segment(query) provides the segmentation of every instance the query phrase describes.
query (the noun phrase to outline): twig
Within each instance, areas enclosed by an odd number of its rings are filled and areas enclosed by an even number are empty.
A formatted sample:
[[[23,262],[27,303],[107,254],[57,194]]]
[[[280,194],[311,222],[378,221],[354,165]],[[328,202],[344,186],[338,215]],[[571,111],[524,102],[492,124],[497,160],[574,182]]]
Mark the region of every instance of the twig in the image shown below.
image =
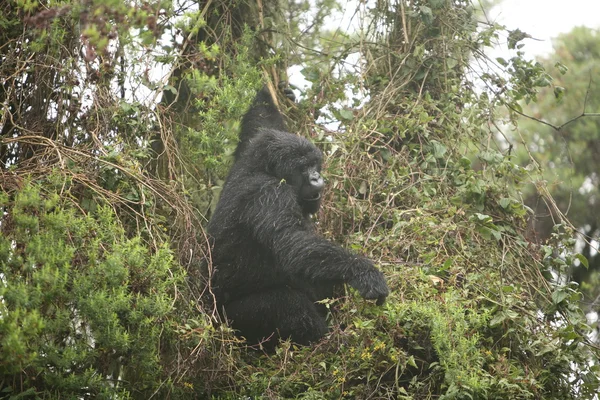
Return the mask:
[[[564,127],[570,124],[583,117],[600,117],[600,113],[585,113],[589,97],[592,80],[591,75],[589,81],[584,101],[583,110],[581,114],[567,121],[560,125],[554,125],[550,123],[535,117],[526,114],[520,111],[505,103],[508,108],[519,115],[532,120],[536,121],[552,128],[557,131],[561,131]]]

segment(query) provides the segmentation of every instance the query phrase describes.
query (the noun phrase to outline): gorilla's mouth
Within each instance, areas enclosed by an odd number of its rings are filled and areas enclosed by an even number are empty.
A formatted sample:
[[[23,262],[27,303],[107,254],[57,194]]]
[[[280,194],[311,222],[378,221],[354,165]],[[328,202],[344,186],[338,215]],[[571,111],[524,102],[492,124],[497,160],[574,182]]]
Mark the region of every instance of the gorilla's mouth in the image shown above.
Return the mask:
[[[321,194],[320,192],[316,194],[316,196],[309,198],[303,198],[304,201],[316,201],[320,199],[321,198]]]

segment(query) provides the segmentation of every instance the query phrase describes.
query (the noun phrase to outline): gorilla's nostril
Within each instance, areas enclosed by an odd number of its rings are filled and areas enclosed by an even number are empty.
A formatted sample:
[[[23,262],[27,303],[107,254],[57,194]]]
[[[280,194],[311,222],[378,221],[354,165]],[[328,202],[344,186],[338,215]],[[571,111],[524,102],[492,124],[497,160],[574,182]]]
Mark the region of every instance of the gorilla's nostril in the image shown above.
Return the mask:
[[[308,177],[308,181],[311,187],[315,188],[315,189],[319,190],[324,187],[324,182],[322,177],[321,176],[318,171],[314,170],[310,171],[309,172]]]

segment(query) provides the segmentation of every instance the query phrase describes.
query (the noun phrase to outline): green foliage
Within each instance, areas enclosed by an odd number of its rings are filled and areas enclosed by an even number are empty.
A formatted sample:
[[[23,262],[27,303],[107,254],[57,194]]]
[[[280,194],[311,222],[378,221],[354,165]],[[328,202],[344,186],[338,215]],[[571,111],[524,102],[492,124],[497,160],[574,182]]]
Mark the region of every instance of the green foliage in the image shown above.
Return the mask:
[[[241,117],[248,108],[258,88],[262,87],[260,66],[270,67],[275,60],[264,60],[257,66],[252,53],[252,44],[256,39],[256,35],[246,28],[242,37],[235,43],[230,43],[231,51],[221,55],[219,61],[228,74],[217,77],[209,73],[194,69],[185,72],[184,81],[190,90],[190,99],[193,103],[194,115],[189,123],[178,128],[176,132],[181,156],[195,173],[184,178],[194,206],[201,210],[210,210],[214,209],[237,143]]]
[[[542,239],[550,239],[555,243],[563,243],[567,249],[581,252],[578,258],[566,257],[563,265],[556,265],[559,260],[555,258],[553,267],[567,279],[572,279],[581,285],[584,293],[583,304],[590,304],[587,311],[596,312],[600,309],[593,303],[600,293],[600,261],[594,241],[600,231],[600,209],[596,199],[600,189],[597,176],[600,161],[596,150],[600,144],[599,123],[600,100],[598,86],[593,77],[599,73],[600,47],[598,43],[599,30],[580,27],[560,36],[554,40],[554,53],[539,59],[539,65],[554,75],[551,86],[541,90],[537,102],[524,108],[524,113],[531,118],[519,118],[520,136],[514,139],[520,143],[517,155],[522,164],[528,163],[539,166],[540,172],[536,186],[530,186],[526,192],[528,204],[541,216],[535,227],[538,234]],[[545,205],[538,199],[546,194],[552,196],[552,202]],[[577,243],[571,238],[575,229],[582,234]],[[557,228],[564,231],[560,233],[562,241],[556,240]],[[554,228],[556,222],[564,225]]]
[[[39,2],[20,1],[0,14],[0,62],[2,116],[0,203],[0,389],[3,396],[53,398],[130,398],[303,399],[593,399],[598,388],[598,350],[589,343],[590,328],[580,307],[580,288],[563,278],[575,263],[591,267],[585,254],[572,253],[573,229],[566,223],[556,229],[542,247],[529,240],[526,229],[532,210],[522,202],[524,187],[535,179],[537,164],[528,165],[500,133],[501,114],[517,121],[524,103],[568,102],[574,86],[584,91],[590,80],[566,83],[575,68],[567,59],[550,64],[526,60],[523,46],[528,34],[491,24],[476,25],[482,17],[469,0],[378,1],[376,8],[361,8],[361,29],[326,31],[323,22],[331,10],[344,8],[334,1],[264,2],[260,12],[251,1],[209,2],[201,9],[159,1],[143,3],[99,0],[83,6],[65,0],[41,9]],[[352,291],[325,302],[330,310],[331,335],[308,348],[284,342],[273,356],[248,349],[219,318],[198,267],[209,252],[200,222],[214,205],[236,143],[239,121],[266,76],[276,84],[288,63],[298,67],[312,86],[302,93],[302,102],[286,110],[292,130],[312,138],[327,156],[324,171],[328,184],[316,229],[328,238],[371,257],[385,273],[392,291],[385,307],[375,307]],[[582,118],[570,149],[589,170],[576,181],[577,188],[596,170],[586,152],[594,125]],[[554,162],[566,160],[554,150],[560,139],[526,127],[524,137]],[[487,61],[482,50],[506,32],[514,58]],[[593,69],[593,43],[582,36],[570,56]],[[472,59],[485,69],[470,71]],[[562,76],[550,80],[552,67]]]
[[[335,398],[553,399],[592,398],[598,385],[597,353],[588,343],[589,326],[578,304],[581,295],[575,286],[552,280],[558,265],[585,259],[568,251],[569,232],[564,232],[545,248],[539,248],[526,237],[526,221],[532,210],[522,202],[521,191],[531,177],[532,168],[521,166],[502,141],[494,142],[495,129],[487,129],[500,104],[513,108],[522,100],[536,100],[540,88],[548,87],[547,74],[539,64],[525,60],[522,52],[505,64],[508,74],[482,74],[483,81],[492,88],[502,77],[506,89],[494,94],[477,91],[464,82],[466,63],[473,42],[482,47],[498,34],[500,27],[475,32],[472,10],[465,4],[411,2],[411,10],[375,9],[376,22],[388,41],[404,37],[401,21],[392,17],[403,13],[411,21],[413,38],[398,45],[399,54],[389,55],[388,42],[364,50],[370,55],[386,54],[369,60],[367,82],[369,101],[364,105],[355,89],[364,83],[363,76],[329,73],[344,61],[329,58],[318,64],[305,66],[304,76],[316,85],[304,95],[309,101],[299,106],[305,115],[314,116],[322,106],[334,104],[326,119],[341,126],[334,132],[307,117],[294,122],[301,132],[314,136],[327,155],[328,189],[318,225],[323,234],[379,261],[393,291],[383,310],[359,299],[352,291],[339,300],[329,302],[333,331],[328,339],[307,349],[285,343],[273,357],[250,353],[232,356],[229,379],[236,389],[219,391],[219,399],[240,397],[324,399]],[[511,34],[511,45],[517,49],[526,36],[516,31]],[[351,38],[344,38],[346,48],[351,48]],[[397,31],[388,32],[390,20]],[[346,99],[350,87],[355,98]]]
[[[5,394],[17,394],[32,388],[41,398],[100,397],[124,396],[143,397],[160,389],[165,374],[160,361],[160,352],[164,341],[173,339],[173,316],[176,287],[182,283],[184,274],[174,261],[172,253],[165,245],[151,253],[139,237],[127,239],[111,208],[104,205],[89,214],[83,214],[70,202],[56,192],[41,189],[49,183],[42,181],[36,184],[27,182],[21,190],[3,198],[2,234],[0,238],[0,308],[0,384]]]
[[[229,164],[228,156],[232,155],[237,143],[237,134],[241,117],[249,106],[257,89],[262,86],[260,70],[251,61],[250,44],[254,37],[251,32],[247,31],[230,55],[224,55],[221,59],[230,76],[222,76],[218,81],[215,77],[192,70],[187,78],[193,93],[200,96],[197,100],[195,105],[198,111],[196,117],[203,123],[195,129],[190,127],[187,132],[182,133],[181,138],[182,148],[189,151],[188,155],[192,163],[201,163],[207,169],[218,173],[223,176]]]

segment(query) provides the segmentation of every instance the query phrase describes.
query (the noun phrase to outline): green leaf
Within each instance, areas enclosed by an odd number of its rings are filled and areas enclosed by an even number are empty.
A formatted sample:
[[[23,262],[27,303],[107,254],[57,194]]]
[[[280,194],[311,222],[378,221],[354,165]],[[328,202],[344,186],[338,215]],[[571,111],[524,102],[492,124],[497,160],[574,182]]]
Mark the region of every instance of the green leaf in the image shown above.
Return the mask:
[[[429,0],[429,2],[428,2],[433,9],[435,9],[442,8],[444,5],[446,1],[444,0]]]
[[[501,232],[497,230],[491,229],[490,231],[494,238],[498,241],[500,241],[502,237],[502,236]]]
[[[502,292],[507,293],[511,293],[515,292],[515,287],[511,285],[504,285],[506,286],[502,286]]]
[[[380,150],[380,154],[381,156],[384,161],[390,161],[392,158],[392,154],[390,150],[386,148],[384,148]]]
[[[505,209],[511,204],[512,200],[509,198],[501,198],[498,202],[501,207]]]
[[[565,299],[568,297],[568,293],[561,289],[558,289],[552,293],[551,297],[554,304],[559,304]]]
[[[519,29],[514,29],[516,30],[509,31],[508,40],[508,48],[511,49],[515,49],[518,43],[522,40],[526,38],[531,38],[531,36],[525,32],[524,32]]]
[[[459,162],[460,166],[466,169],[470,169],[472,164],[470,159],[464,156],[460,158]]]
[[[411,366],[415,368],[419,368],[418,367],[414,358],[415,357],[411,355],[407,360],[407,365]]]
[[[550,86],[552,82],[552,78],[549,76],[545,74],[544,74],[537,79],[534,84],[539,87],[545,87]]]
[[[492,220],[492,219],[489,215],[478,213],[474,213],[475,217],[481,221],[487,222],[491,222]]]
[[[583,266],[587,269],[589,268],[589,263],[587,258],[583,255],[579,253],[578,253],[576,254],[575,255],[576,259],[580,261]]]
[[[446,66],[450,69],[454,68],[457,64],[458,66],[458,60],[454,58],[447,58],[446,61]]]
[[[559,86],[555,86],[554,89],[554,95],[556,99],[557,100],[561,100],[564,96],[565,90],[563,87]]]
[[[354,115],[352,111],[352,110],[347,109],[343,109],[339,111],[339,113],[340,117],[345,120],[350,121],[354,119]]]
[[[366,194],[368,189],[366,181],[362,181],[359,188],[359,192],[361,195],[365,195]]]
[[[568,71],[568,67],[563,64],[559,62],[557,62],[556,61],[555,66],[559,71],[562,74],[560,75],[565,75]]]
[[[446,146],[445,146],[441,143],[434,140],[432,140],[432,145],[433,149],[432,153],[435,158],[440,159],[446,154],[447,150]]]
[[[517,102],[515,102],[510,105],[518,112],[522,113],[523,111],[522,106]]]
[[[419,8],[423,22],[427,25],[431,25],[433,21],[433,14],[431,8],[430,8],[426,6],[420,6]]]
[[[488,150],[480,153],[479,156],[482,160],[489,164],[493,165],[501,163],[504,158],[504,157],[500,152],[492,150]]]
[[[446,259],[443,265],[443,269],[446,270],[447,270],[452,266],[453,262],[452,258],[447,258],[449,259]]]
[[[477,231],[486,239],[490,239],[491,237],[491,230],[488,228],[484,226],[479,226],[478,228],[477,226]]]
[[[506,315],[504,313],[500,312],[499,312],[490,320],[489,325],[490,327],[494,327],[499,325],[500,324],[506,319]]]
[[[170,85],[165,85],[163,88],[164,91],[170,91],[173,95],[177,95],[177,89],[174,87]]]
[[[308,81],[313,82],[318,82],[320,79],[321,74],[320,73],[318,69],[314,68],[305,68],[301,70],[301,73]]]

